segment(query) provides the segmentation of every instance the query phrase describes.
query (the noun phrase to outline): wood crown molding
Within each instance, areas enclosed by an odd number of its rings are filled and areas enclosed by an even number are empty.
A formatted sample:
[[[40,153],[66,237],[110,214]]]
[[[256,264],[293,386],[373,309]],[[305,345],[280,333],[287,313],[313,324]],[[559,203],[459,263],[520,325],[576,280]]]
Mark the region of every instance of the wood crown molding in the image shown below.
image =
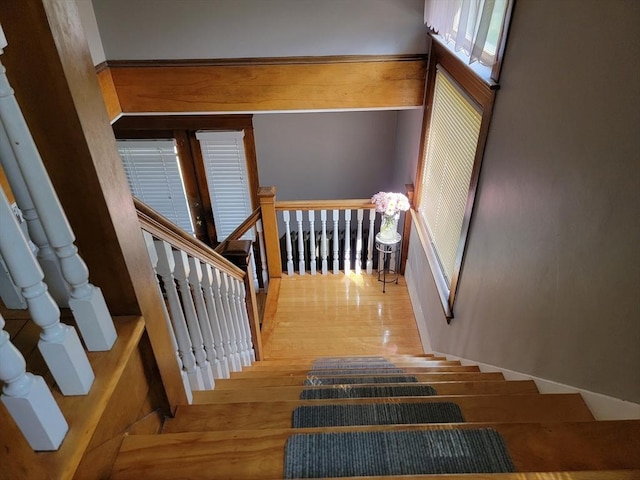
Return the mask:
[[[271,65],[299,65],[322,64],[349,63],[390,62],[427,61],[427,54],[405,54],[403,55],[349,55],[327,56],[303,56],[281,57],[257,57],[210,59],[159,59],[137,60],[108,60],[96,66],[96,71],[100,68],[149,67],[168,66],[172,67],[189,66],[206,66]]]

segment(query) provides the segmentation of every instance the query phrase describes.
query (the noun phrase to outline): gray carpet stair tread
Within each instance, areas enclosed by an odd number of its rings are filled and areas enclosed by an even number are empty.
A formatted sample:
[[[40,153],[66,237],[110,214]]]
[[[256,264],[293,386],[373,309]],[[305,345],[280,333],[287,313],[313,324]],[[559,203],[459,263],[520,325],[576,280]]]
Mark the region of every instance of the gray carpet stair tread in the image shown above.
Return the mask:
[[[376,397],[395,397],[418,396],[433,396],[438,394],[432,386],[426,385],[409,385],[353,386],[347,385],[340,387],[320,388],[306,389],[301,392],[299,398],[303,400],[324,399],[359,398]]]

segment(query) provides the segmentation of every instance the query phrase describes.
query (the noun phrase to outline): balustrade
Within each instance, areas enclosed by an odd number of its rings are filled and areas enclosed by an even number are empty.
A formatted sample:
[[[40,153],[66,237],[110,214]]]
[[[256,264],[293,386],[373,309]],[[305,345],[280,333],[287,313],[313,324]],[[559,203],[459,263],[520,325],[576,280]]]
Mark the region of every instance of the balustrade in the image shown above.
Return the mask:
[[[26,211],[30,232],[38,246],[44,250],[41,256],[51,267],[47,266],[47,273],[51,276],[57,268],[51,261],[51,248],[57,257],[64,282],[69,285],[71,293],[68,302],[88,350],[102,351],[111,349],[117,337],[113,323],[100,289],[89,283],[89,273],[86,265],[78,253],[74,235],[52,185],[7,77],[5,67],[0,62],[0,117],[4,130],[0,138],[2,146],[3,165],[8,164],[10,172],[13,190],[14,186]],[[0,36],[4,40],[0,44],[0,55],[6,45],[4,37]],[[63,284],[54,288],[64,288]],[[18,173],[22,180],[17,180]]]
[[[304,275],[307,270],[313,275],[317,273],[319,258],[321,274],[327,274],[331,261],[333,274],[338,274],[342,269],[346,274],[353,270],[357,275],[365,271],[370,274],[373,270],[374,248],[374,227],[376,213],[367,200],[345,200],[340,208],[321,208],[325,206],[340,206],[341,201],[277,202],[275,209],[280,212],[284,228],[283,242],[285,247],[286,257],[285,263],[287,273],[292,276],[295,272],[294,264],[299,274]],[[296,229],[291,229],[291,220],[292,212],[296,219]],[[320,218],[320,229],[316,228],[316,218]],[[366,247],[366,256],[363,251]],[[330,226],[326,225],[330,221]],[[297,247],[293,248],[294,243]]]
[[[61,392],[66,395],[82,395],[88,392],[94,380],[94,375],[75,329],[60,322],[60,311],[48,291],[41,268],[34,257],[24,236],[12,212],[4,192],[0,188],[0,224],[2,228],[0,234],[0,254],[4,258],[12,277],[25,299],[33,322],[42,328],[38,347]]]
[[[0,381],[4,382],[1,398],[3,403],[30,445],[34,450],[43,451],[57,450],[61,444],[67,432],[69,427],[52,394],[42,377],[27,372],[25,359],[15,346],[11,343],[9,335],[4,329],[5,323],[4,318],[0,314]]]
[[[245,278],[252,289],[254,284],[252,273],[247,275],[204,244],[193,238],[140,202],[136,201],[140,223],[148,248],[151,262],[159,279],[158,285],[168,304],[167,321],[177,352],[178,364],[186,377],[185,388],[189,397],[192,391],[214,389],[216,378],[228,378],[231,371],[241,371],[244,366],[250,366],[255,359],[246,301]]]

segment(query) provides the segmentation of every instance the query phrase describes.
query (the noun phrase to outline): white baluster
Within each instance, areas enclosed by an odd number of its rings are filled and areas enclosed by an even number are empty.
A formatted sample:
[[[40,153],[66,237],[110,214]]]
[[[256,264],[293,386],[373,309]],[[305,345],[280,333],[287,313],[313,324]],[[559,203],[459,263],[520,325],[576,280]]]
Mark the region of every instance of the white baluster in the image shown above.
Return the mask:
[[[326,230],[327,214],[326,210],[321,210],[320,213],[322,234],[321,235],[321,255],[322,265],[321,270],[323,275],[326,275],[328,270],[327,261],[328,252],[327,251],[327,235]]]
[[[170,316],[163,298],[161,303],[161,307],[166,326],[180,371],[185,392],[189,403],[192,403],[193,399],[193,395],[189,383],[188,377],[179,354],[178,347],[174,331],[171,322]],[[152,235],[148,232],[142,231],[143,237],[149,257],[154,273],[154,275],[160,296],[162,297],[162,291],[158,277],[157,272],[158,257]]]
[[[283,213],[283,218],[285,225],[285,240],[286,244],[287,264],[287,272],[290,276],[294,274],[293,260],[292,251],[292,246],[290,226],[290,215],[289,211],[284,210]]]
[[[259,245],[261,267],[263,284],[265,294],[268,290],[268,285],[269,281],[268,276],[266,253],[264,238],[262,221],[259,219],[256,224],[256,228]]]
[[[188,377],[191,390],[203,390],[204,386],[202,375],[200,369],[197,365],[192,347],[186,322],[180,301],[173,274],[175,267],[175,261],[171,247],[168,243],[162,240],[155,240],[155,246],[158,257],[157,271],[161,278],[163,283],[169,305],[173,327],[182,363]]]
[[[303,219],[303,215],[301,210],[296,210],[296,218],[298,226],[298,239],[299,271],[300,275],[305,275],[305,265],[304,242]]]
[[[372,274],[373,269],[374,241],[374,231],[375,213],[375,209],[369,209],[369,229],[368,236],[367,259],[366,268],[367,274]]]
[[[100,351],[109,350],[115,342],[117,335],[110,315],[100,289],[90,283],[87,266],[79,255],[74,243],[75,238],[45,169],[40,156],[7,78],[5,68],[0,63],[0,115],[24,180],[50,243],[59,259],[64,278],[71,287],[71,296],[69,304],[88,350]]]
[[[333,210],[333,273],[338,275],[339,271],[339,230],[338,226],[339,218],[339,210]]]
[[[313,210],[309,210],[308,215],[310,227],[310,245],[309,249],[310,261],[310,271],[311,275],[316,275],[316,250],[315,227],[315,213]]]
[[[231,295],[228,288],[227,277],[225,273],[215,268],[214,273],[214,284],[219,290],[220,298],[223,310],[223,318],[226,323],[229,336],[229,342],[231,354],[231,371],[236,372],[242,370],[242,360],[238,340],[237,330],[234,324],[234,316],[232,312],[230,299]]]
[[[255,360],[255,351],[253,347],[246,302],[246,289],[243,281],[234,278],[233,280],[236,303],[240,318],[240,324],[242,328],[243,340],[243,346],[246,345],[245,349],[249,360],[249,367]]]
[[[356,246],[355,269],[355,274],[360,274],[362,265],[362,227],[364,215],[363,209],[357,209],[357,229]]]
[[[205,390],[214,389],[213,373],[210,364],[207,360],[206,353],[204,349],[204,342],[193,299],[189,282],[189,267],[186,253],[179,250],[173,250],[173,254],[175,262],[174,277],[178,284],[183,311],[187,325],[190,338],[195,357],[196,363],[200,370]]]
[[[202,284],[203,276],[200,261],[194,257],[188,256],[189,268],[189,281],[195,306],[197,318],[202,334],[207,361],[211,367],[214,378],[222,378],[222,373],[221,367],[218,361],[215,349],[214,340],[211,324],[205,304]]]
[[[346,208],[345,213],[345,229],[344,252],[344,269],[346,275],[351,271],[351,258],[350,260],[351,252],[350,226],[351,220],[351,210]]]
[[[51,295],[60,307],[67,307],[71,291],[69,286],[63,277],[60,262],[53,249],[50,245],[30,196],[4,128],[0,121],[0,161],[15,197],[17,206],[21,211],[26,222],[30,238],[38,248],[37,257],[44,274],[45,282]]]
[[[229,359],[230,353],[229,336],[226,323],[221,319],[223,310],[221,301],[219,298],[219,294],[216,296],[213,289],[213,271],[210,264],[200,262],[203,271],[202,283],[205,302],[209,319],[211,324],[217,361],[221,369],[221,378],[229,378]]]
[[[4,382],[1,398],[3,403],[30,445],[32,449],[40,451],[50,451],[57,450],[61,444],[68,430],[68,425],[43,378],[26,372],[26,363],[22,355],[10,341],[9,334],[4,330],[5,322],[0,314],[0,381]]]
[[[241,310],[239,307],[239,291],[236,279],[225,273],[225,277],[229,298],[229,302],[233,326],[236,334],[236,340],[242,363],[243,366],[250,366],[251,363],[249,343],[246,337],[246,333],[244,329],[244,318]]]
[[[0,190],[0,252],[16,285],[21,288],[21,292],[25,299],[32,319],[42,330],[38,344],[39,349],[61,392],[65,395],[83,395],[89,392],[94,379],[94,375],[75,329],[60,322],[60,312],[52,297],[48,294],[46,285],[43,281],[43,274],[28,245],[27,241],[12,212],[3,190]]]
[[[250,254],[250,260],[252,268],[251,269],[252,273],[252,277],[254,285],[254,289],[257,293],[260,288],[257,272],[256,260],[255,249],[256,247],[255,242],[252,242],[250,251],[249,256]]]

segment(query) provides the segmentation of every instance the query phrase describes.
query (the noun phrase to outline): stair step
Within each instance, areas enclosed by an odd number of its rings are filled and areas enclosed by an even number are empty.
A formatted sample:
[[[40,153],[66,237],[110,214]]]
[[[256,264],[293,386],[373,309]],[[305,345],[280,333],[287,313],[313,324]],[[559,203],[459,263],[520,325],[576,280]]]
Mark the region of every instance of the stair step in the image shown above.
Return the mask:
[[[30,447],[3,405],[0,405],[0,423],[2,430],[0,437],[0,478],[5,479],[48,478],[62,479],[71,477],[78,467],[82,458],[82,454],[91,443],[104,411],[107,407],[130,358],[137,347],[144,330],[144,318],[137,316],[113,317],[118,337],[111,351],[99,352],[91,352],[87,354],[96,378],[88,395],[63,396],[55,386],[51,390],[53,395],[71,429],[57,452],[36,452]],[[39,329],[33,322],[29,322],[26,328],[34,328],[36,340],[39,335]],[[33,368],[32,372],[50,378],[50,374]],[[45,368],[44,361],[40,358],[40,365]],[[39,363],[29,362],[31,368]]]
[[[216,390],[239,389],[250,389],[279,386],[303,386],[308,376],[304,375],[281,376],[249,377],[236,377],[229,379],[216,379]],[[431,372],[429,373],[421,373],[411,374],[420,382],[457,381],[491,381],[504,380],[503,374],[499,372]],[[202,392],[194,392],[194,397],[200,394]]]
[[[479,367],[475,366],[446,365],[440,366],[433,366],[386,368],[358,369],[313,370],[312,375],[321,376],[327,376],[332,375],[336,376],[351,375],[360,375],[373,374],[377,375],[386,371],[389,373],[395,373],[399,370],[406,374],[421,373],[450,372],[480,372]],[[240,372],[231,372],[231,378],[245,378],[268,377],[300,375],[310,375],[310,369],[286,370],[257,370],[247,369]]]
[[[461,409],[466,422],[537,422],[560,421],[593,421],[593,417],[579,394],[523,394],[521,395],[500,395],[417,397],[393,398],[393,403],[455,402]],[[268,429],[287,428],[291,426],[292,412],[299,405],[335,404],[337,400],[314,400],[312,401],[285,401],[256,403],[252,402],[179,406],[175,418],[166,422],[164,432],[211,431],[252,429]],[[384,403],[385,398],[341,399],[339,404]]]
[[[158,480],[180,478],[211,478],[211,472],[215,472],[215,479],[237,479],[242,478],[265,479],[282,478],[285,442],[290,435],[304,432],[408,430],[464,428],[494,428],[503,438],[517,472],[558,472],[567,471],[640,469],[640,420],[626,421],[527,423],[479,423],[370,427],[342,427],[326,429],[295,429],[253,430],[221,432],[195,432],[125,437],[112,474],[112,480],[151,478]],[[638,475],[606,476],[604,472],[590,473],[574,477],[581,480],[636,479]],[[519,473],[512,476],[481,475],[470,478],[517,480],[534,480],[554,478],[547,476],[523,476]],[[402,478],[440,478],[437,476],[416,476]],[[558,480],[573,477],[557,476]],[[457,476],[440,477],[451,480]]]
[[[327,370],[376,368],[410,368],[425,367],[448,366],[461,366],[460,362],[455,360],[454,361],[443,359],[440,360],[422,359],[410,361],[394,361],[384,362],[387,367],[378,366],[383,362],[347,362],[340,364],[331,362],[318,367],[314,364],[299,364],[295,363],[285,364],[265,364],[262,362],[257,362],[249,367],[243,368],[243,372],[264,371],[276,372],[283,371],[296,371]]]
[[[349,357],[343,363],[377,363],[374,359],[379,358],[378,362],[384,361],[395,364],[411,364],[423,362],[438,361],[447,361],[447,358],[443,356],[419,357],[411,356],[402,356],[392,357],[386,356],[384,357]],[[324,362],[310,358],[308,359],[269,360],[262,360],[253,364],[251,368],[256,368],[279,367],[281,366],[297,368],[310,368],[319,361],[324,364],[337,363],[339,362],[328,361]]]
[[[299,400],[301,392],[306,389],[316,389],[327,388],[344,389],[345,386],[287,386],[283,387],[266,387],[259,389],[243,390],[222,390],[218,389],[211,391],[196,392],[194,396],[194,404],[222,403],[262,402],[281,401],[292,401]],[[466,382],[445,382],[413,383],[409,385],[430,385],[435,389],[438,395],[474,395],[497,394],[533,394],[538,392],[535,382],[528,380],[522,381],[488,381]],[[408,385],[406,384],[379,384],[375,386],[392,385]]]

